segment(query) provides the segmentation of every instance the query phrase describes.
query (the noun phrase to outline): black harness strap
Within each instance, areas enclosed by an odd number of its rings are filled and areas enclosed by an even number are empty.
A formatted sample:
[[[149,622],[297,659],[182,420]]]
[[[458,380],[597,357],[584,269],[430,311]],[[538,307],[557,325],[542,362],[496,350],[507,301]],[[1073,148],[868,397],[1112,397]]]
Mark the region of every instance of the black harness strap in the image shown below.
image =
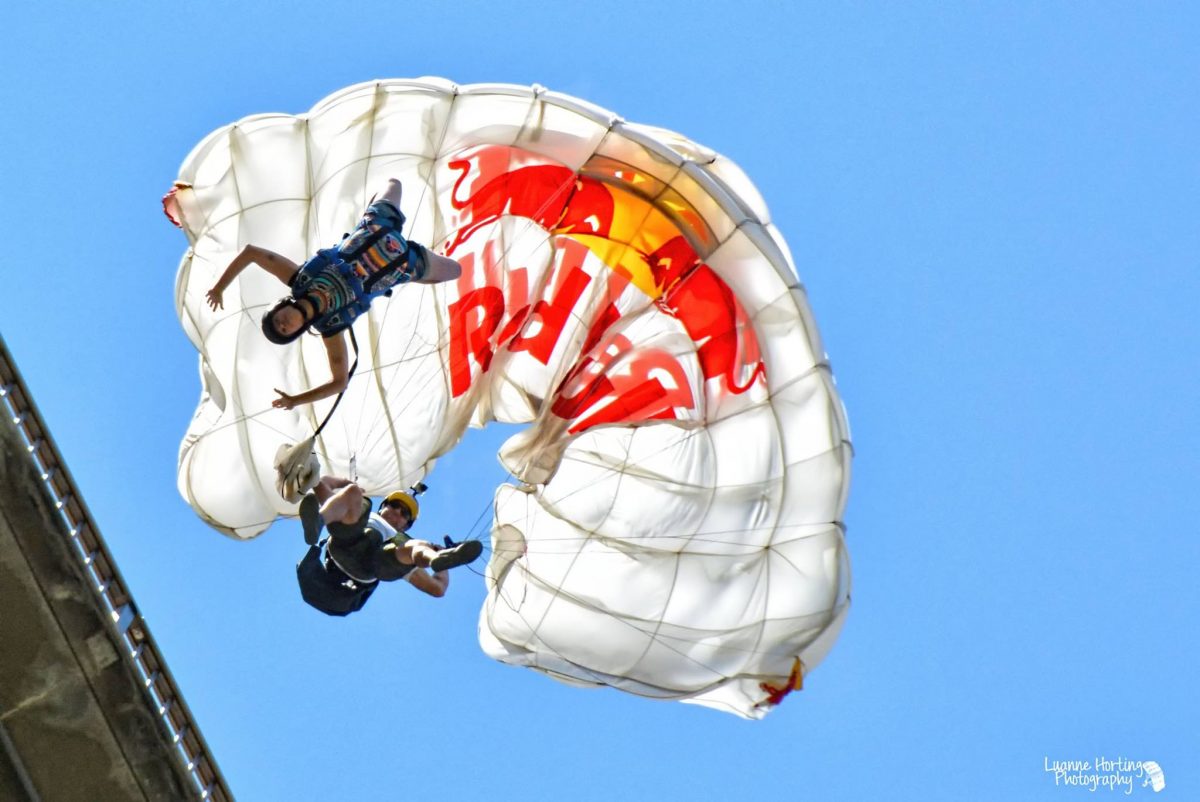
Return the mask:
[[[405,249],[400,255],[386,263],[384,267],[375,272],[364,284],[364,291],[369,292],[383,278],[396,268],[407,263],[413,244],[399,234],[397,229],[397,236],[405,245]],[[339,258],[348,262],[356,260],[391,231],[388,227],[382,225],[371,233],[356,247],[352,250],[344,253],[339,252]]]
[[[414,246],[411,242],[405,240],[405,249],[403,253],[387,263],[387,264],[368,279],[364,284],[364,290],[369,293],[377,283],[395,269],[407,262]]]
[[[352,261],[358,258],[369,248],[375,244],[387,234],[390,230],[385,226],[381,226],[366,237],[361,244],[351,251],[342,254],[342,258],[348,261]]]

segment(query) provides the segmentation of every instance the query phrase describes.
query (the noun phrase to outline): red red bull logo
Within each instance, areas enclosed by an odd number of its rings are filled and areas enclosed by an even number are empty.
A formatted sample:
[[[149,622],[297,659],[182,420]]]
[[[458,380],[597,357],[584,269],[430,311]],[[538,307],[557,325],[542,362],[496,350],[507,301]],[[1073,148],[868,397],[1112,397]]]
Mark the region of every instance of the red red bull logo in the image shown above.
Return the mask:
[[[619,300],[631,284],[653,302],[655,312],[678,322],[695,346],[695,358],[706,398],[743,393],[765,378],[765,367],[753,326],[729,285],[701,259],[693,243],[712,238],[696,213],[680,203],[658,204],[641,188],[656,180],[604,163],[575,171],[513,147],[491,146],[470,150],[447,164],[457,175],[453,188],[451,236],[444,249],[464,265],[457,299],[449,308],[450,381],[454,398],[467,393],[500,352],[523,353],[548,366],[570,323],[588,328],[576,360],[551,396],[551,412],[570,422],[569,431],[574,434],[597,425],[702,416],[688,371],[680,357],[654,345],[636,342],[620,325],[623,319]],[[530,270],[503,254],[495,236],[474,236],[507,217],[524,219],[548,233],[554,255],[537,292],[530,288]]]

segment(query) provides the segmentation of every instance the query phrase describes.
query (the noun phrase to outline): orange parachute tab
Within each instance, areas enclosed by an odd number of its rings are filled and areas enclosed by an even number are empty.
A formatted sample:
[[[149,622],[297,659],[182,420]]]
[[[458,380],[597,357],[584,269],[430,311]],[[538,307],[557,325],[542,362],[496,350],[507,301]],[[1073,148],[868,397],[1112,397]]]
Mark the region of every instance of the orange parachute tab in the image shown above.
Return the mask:
[[[762,707],[775,706],[779,704],[791,693],[803,689],[803,673],[805,666],[798,656],[794,662],[792,669],[785,683],[781,686],[777,687],[765,682],[760,683],[760,688],[768,694],[767,698],[755,704],[756,708]]]

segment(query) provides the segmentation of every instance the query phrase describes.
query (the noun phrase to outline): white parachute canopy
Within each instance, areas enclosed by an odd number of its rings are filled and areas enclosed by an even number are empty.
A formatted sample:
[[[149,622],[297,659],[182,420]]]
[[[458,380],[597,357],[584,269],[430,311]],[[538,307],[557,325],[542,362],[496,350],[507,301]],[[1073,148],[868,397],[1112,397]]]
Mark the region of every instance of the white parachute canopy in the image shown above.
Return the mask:
[[[845,416],[791,257],[754,186],[733,162],[672,132],[631,124],[589,103],[534,86],[469,85],[430,78],[373,82],[340,90],[301,116],[265,115],[247,118],[210,134],[184,161],[168,210],[192,243],[179,268],[175,300],[182,325],[200,353],[201,400],[180,449],[180,492],[203,519],[231,537],[251,538],[294,509],[275,491],[272,461],[281,444],[309,438],[333,399],[287,411],[272,409],[273,388],[308,388],[329,378],[324,348],[314,336],[280,347],[264,340],[258,319],[285,292],[263,271],[247,270],[226,290],[224,310],[209,310],[204,295],[241,247],[255,243],[301,262],[317,249],[337,243],[389,177],[401,179],[408,237],[458,260],[465,269],[457,283],[405,286],[354,323],[361,361],[341,406],[315,444],[325,466],[339,473],[353,460],[360,484],[375,495],[417,481],[472,427],[495,421],[528,424],[498,455],[519,483],[498,487],[479,638],[487,655],[573,683],[610,686],[649,697],[684,700],[758,719],[823,658],[835,639],[849,605],[849,567],[841,523],[849,479],[850,445]]]

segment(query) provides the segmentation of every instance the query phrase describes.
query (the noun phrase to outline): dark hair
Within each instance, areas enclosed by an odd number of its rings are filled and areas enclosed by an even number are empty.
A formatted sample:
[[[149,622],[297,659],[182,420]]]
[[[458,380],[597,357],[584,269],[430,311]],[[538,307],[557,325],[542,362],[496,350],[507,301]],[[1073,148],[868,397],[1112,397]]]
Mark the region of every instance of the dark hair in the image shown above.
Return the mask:
[[[267,340],[278,345],[285,345],[295,340],[308,329],[309,325],[307,322],[292,333],[287,335],[282,334],[275,328],[274,321],[275,314],[282,309],[290,306],[302,312],[297,305],[294,298],[289,296],[282,299],[263,315],[261,323],[263,333]]]

